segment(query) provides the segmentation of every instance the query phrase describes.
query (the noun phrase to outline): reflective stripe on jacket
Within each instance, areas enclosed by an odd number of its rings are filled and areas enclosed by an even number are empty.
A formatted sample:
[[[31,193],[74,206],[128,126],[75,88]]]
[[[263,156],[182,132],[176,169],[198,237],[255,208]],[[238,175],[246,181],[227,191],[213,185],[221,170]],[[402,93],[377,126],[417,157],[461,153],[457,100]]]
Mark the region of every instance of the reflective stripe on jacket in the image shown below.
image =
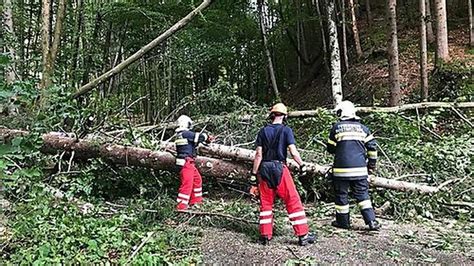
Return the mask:
[[[177,153],[177,165],[184,166],[184,161],[178,159],[184,159],[188,157],[194,158],[196,155],[196,148],[198,144],[207,140],[208,136],[204,133],[196,133],[192,131],[186,130],[177,132],[177,136],[175,142]]]
[[[367,127],[356,120],[344,120],[337,123],[332,127],[327,144],[327,151],[330,153],[335,155],[333,167],[333,177],[343,180],[354,180],[367,178],[368,174],[367,168],[367,164],[375,166],[377,158],[376,142],[375,139]]]

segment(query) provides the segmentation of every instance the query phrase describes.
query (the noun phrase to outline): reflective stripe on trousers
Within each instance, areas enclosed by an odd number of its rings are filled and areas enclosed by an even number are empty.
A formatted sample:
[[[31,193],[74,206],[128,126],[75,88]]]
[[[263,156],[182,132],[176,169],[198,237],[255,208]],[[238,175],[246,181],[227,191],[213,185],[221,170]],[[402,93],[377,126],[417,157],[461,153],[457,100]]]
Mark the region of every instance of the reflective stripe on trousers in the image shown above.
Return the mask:
[[[273,231],[272,224],[273,226],[273,219],[272,210],[274,202],[276,196],[280,197],[284,202],[292,225],[295,233],[298,237],[307,234],[309,230],[308,228],[307,219],[298,193],[295,186],[291,175],[286,165],[284,166],[281,181],[276,189],[271,189],[266,182],[260,178],[259,186],[260,196],[260,218],[259,222],[260,234],[271,238]]]
[[[181,183],[179,188],[177,202],[178,200],[178,204],[177,208],[181,210],[187,209],[189,205],[195,204],[201,202],[202,202],[202,178],[199,172],[195,166],[193,158],[186,158],[185,163],[181,169],[180,174],[180,179]]]

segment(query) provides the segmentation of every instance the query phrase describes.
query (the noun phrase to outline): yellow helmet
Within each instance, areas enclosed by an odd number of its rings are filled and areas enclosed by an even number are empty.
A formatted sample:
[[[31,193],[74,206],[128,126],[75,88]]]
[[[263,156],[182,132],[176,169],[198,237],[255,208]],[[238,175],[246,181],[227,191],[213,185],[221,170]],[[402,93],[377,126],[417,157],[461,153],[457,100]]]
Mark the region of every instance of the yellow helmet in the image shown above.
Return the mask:
[[[288,111],[286,106],[282,103],[278,103],[274,105],[271,110],[270,113],[280,113],[286,115],[288,114]]]

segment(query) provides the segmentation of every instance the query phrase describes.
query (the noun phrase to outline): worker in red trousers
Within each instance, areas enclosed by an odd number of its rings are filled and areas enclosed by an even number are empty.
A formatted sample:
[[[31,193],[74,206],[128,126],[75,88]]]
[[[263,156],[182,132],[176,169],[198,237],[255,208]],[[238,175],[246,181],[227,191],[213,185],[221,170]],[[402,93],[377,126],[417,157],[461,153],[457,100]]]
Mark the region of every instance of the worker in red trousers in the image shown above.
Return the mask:
[[[273,222],[273,206],[276,195],[284,201],[292,225],[295,233],[299,240],[299,245],[303,246],[314,243],[316,236],[309,232],[308,221],[306,217],[304,209],[290,172],[286,164],[287,154],[288,149],[296,162],[300,165],[300,170],[304,173],[305,167],[295,145],[295,140],[292,129],[286,126],[284,122],[288,113],[287,108],[284,104],[280,103],[274,105],[270,112],[271,123],[261,129],[258,134],[256,142],[256,154],[250,179],[252,187],[251,193],[260,195],[260,217],[259,224],[260,235],[259,242],[264,245],[268,244],[272,238]]]
[[[175,142],[177,154],[176,159],[176,164],[179,170],[181,183],[179,189],[177,199],[178,204],[177,208],[180,212],[189,208],[187,207],[203,202],[202,182],[202,178],[198,170],[195,165],[196,149],[199,144],[204,142],[209,143],[215,138],[205,133],[197,133],[192,130],[192,122],[191,118],[185,115],[181,115],[177,120],[178,128],[175,130],[177,135]]]

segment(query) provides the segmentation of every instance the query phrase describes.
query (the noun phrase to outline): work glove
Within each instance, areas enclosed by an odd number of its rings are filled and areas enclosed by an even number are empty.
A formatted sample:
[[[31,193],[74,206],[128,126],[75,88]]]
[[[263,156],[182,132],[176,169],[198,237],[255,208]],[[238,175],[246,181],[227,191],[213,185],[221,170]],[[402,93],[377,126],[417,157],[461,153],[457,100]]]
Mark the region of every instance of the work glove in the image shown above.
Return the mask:
[[[252,196],[257,197],[259,196],[258,184],[258,180],[257,175],[252,173],[249,177],[249,181],[251,188],[250,186],[249,192]]]
[[[306,167],[303,163],[303,165],[300,165],[299,172],[301,176],[306,176],[307,174],[307,165]]]

